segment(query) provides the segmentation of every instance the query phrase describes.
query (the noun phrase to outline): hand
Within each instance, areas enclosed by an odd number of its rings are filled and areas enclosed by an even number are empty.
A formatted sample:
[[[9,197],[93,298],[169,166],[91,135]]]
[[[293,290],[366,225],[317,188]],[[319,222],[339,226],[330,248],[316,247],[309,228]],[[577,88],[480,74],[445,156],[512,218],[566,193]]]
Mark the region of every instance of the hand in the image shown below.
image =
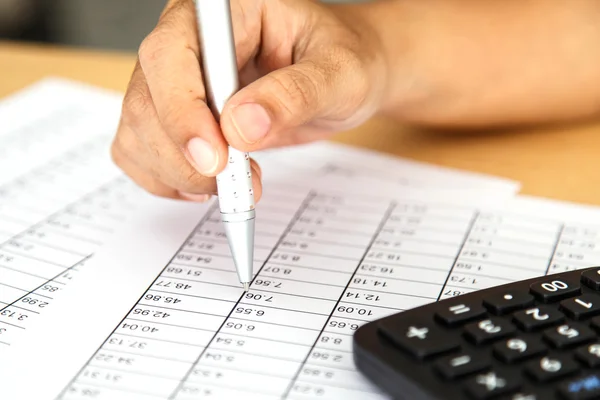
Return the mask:
[[[227,159],[227,144],[244,151],[253,151],[278,146],[298,144],[324,138],[330,134],[353,127],[363,122],[379,109],[383,96],[386,71],[378,40],[373,30],[350,8],[328,6],[309,0],[232,0],[231,5],[236,51],[242,89],[232,97],[223,110],[220,125],[216,122],[205,101],[205,91],[202,80],[194,5],[192,0],[173,0],[168,2],[156,27],[141,44],[138,59],[124,99],[121,119],[111,151],[115,163],[139,185],[158,196],[199,201],[208,200],[217,190],[215,177],[225,166]],[[252,161],[255,200],[261,197],[260,167]]]

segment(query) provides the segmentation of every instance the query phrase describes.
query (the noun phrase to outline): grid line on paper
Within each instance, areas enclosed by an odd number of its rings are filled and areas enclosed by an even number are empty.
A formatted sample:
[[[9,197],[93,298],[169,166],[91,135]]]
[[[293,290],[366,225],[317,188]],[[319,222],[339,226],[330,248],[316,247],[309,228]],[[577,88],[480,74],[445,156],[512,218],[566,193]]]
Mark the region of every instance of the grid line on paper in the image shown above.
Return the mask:
[[[89,255],[65,270],[62,271],[50,279],[40,284],[40,285],[26,293],[12,302],[0,309],[0,312],[14,305],[19,301],[30,295],[34,294],[35,291],[52,282],[59,277],[72,269],[76,266],[81,264],[88,260],[93,255]],[[55,283],[60,283],[59,281]],[[39,296],[46,297],[41,295]]]
[[[438,296],[436,301],[439,301],[454,270],[454,268],[457,263],[464,248],[477,219],[478,219],[480,212],[478,209],[474,213],[472,218],[467,228],[462,242],[454,260],[446,278],[442,286],[441,287],[440,292]]]
[[[556,240],[552,250],[552,252],[547,265],[544,275],[548,275],[551,266],[557,251],[563,233],[565,228],[565,224],[563,223],[558,231]]]
[[[91,255],[86,256],[70,267],[59,265],[48,260],[39,259],[23,254],[4,249],[2,247],[14,240],[19,239],[29,231],[39,228],[54,218],[60,215],[71,207],[75,206],[83,200],[88,197],[113,186],[114,184],[122,178],[116,178],[107,183],[101,185],[90,192],[85,194],[77,199],[76,201],[70,203],[36,223],[31,225],[21,232],[17,233],[0,244],[0,251],[3,251],[23,257],[40,261],[46,263],[54,264],[65,269],[55,276],[47,280],[34,289],[29,291],[25,294],[7,305],[0,308],[1,312],[26,296],[31,294],[36,290],[60,277],[63,274],[88,259]],[[40,246],[50,247],[44,244]]]
[[[277,250],[279,245],[307,207],[309,202],[315,195],[314,191],[311,190],[301,203],[276,243],[253,278],[250,284],[251,285],[272,256]],[[172,393],[167,399],[172,400],[177,396],[178,392],[182,389],[183,385],[214,340],[220,333],[222,328],[230,317],[236,307],[244,297],[245,293],[243,293],[225,318],[210,340],[203,349],[195,361],[181,380]]]
[[[89,364],[94,357],[102,348],[119,327],[120,327],[124,320],[128,319],[128,316],[143,298],[161,276],[164,271],[168,268],[171,262],[184,247],[188,240],[193,237],[197,229],[203,225],[210,217],[210,216],[218,207],[218,203],[214,202],[208,209],[203,217],[184,241],[178,250],[173,255],[171,259],[166,263],[164,267],[138,299],[127,312],[124,317],[115,327],[112,331],[100,345],[92,354],[88,360],[84,363],[80,369],[66,385],[57,397],[57,400],[64,397],[69,387],[71,387],[82,372]]]
[[[378,235],[382,230],[396,206],[396,202],[391,202],[383,216],[363,254],[357,264],[355,269],[349,278],[347,283],[344,289],[341,293],[336,303],[332,308],[332,310],[312,345],[291,380],[282,397],[284,399],[288,397],[292,388],[296,382],[301,371],[317,344],[319,339],[323,333],[334,314],[344,295],[365,258],[370,250]]]

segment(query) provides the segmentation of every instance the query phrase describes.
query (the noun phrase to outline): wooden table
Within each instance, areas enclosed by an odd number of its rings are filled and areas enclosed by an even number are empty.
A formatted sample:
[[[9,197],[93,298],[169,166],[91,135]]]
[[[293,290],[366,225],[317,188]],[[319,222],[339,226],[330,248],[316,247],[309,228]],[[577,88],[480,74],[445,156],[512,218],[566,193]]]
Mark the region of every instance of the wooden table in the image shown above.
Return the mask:
[[[522,193],[559,199],[600,205],[600,122],[549,128],[537,128],[489,133],[436,133],[406,129],[394,122],[375,118],[360,128],[336,136],[335,140],[395,154],[399,156],[440,165],[501,176],[522,182]],[[120,91],[125,91],[135,59],[135,54],[120,54],[35,46],[0,42],[0,98],[46,76],[61,76]]]

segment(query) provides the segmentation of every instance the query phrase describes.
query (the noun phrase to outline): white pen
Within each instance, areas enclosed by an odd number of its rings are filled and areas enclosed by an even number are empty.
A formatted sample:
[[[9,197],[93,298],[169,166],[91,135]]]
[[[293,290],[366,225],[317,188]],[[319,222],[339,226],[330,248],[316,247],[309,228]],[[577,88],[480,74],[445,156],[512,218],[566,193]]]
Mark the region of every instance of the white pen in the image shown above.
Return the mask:
[[[248,154],[229,147],[229,159],[226,167],[217,177],[218,197],[222,219],[239,280],[247,291],[253,275],[255,220],[255,208],[250,161]],[[229,0],[195,0],[204,79],[209,105],[218,122],[224,106],[231,96],[239,90],[239,82]]]

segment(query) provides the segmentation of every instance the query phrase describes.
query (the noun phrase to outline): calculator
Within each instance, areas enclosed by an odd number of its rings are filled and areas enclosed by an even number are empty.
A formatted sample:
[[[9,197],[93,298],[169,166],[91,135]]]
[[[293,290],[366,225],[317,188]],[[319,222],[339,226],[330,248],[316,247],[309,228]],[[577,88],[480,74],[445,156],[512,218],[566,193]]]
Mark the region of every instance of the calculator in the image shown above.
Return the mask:
[[[355,333],[353,339],[354,361],[358,370],[385,393],[393,398],[411,400],[483,400],[488,399],[511,400],[579,400],[600,399],[600,266],[529,279],[465,294],[398,313],[363,325]]]

